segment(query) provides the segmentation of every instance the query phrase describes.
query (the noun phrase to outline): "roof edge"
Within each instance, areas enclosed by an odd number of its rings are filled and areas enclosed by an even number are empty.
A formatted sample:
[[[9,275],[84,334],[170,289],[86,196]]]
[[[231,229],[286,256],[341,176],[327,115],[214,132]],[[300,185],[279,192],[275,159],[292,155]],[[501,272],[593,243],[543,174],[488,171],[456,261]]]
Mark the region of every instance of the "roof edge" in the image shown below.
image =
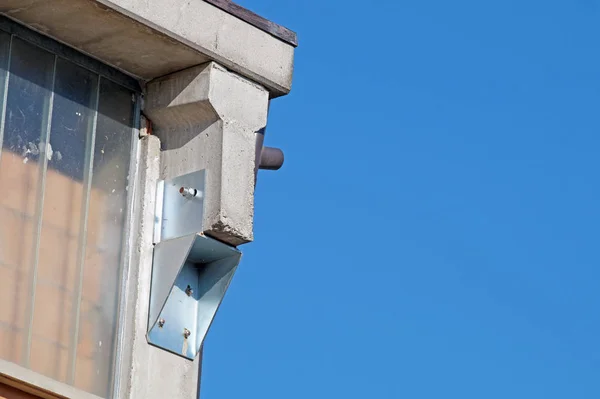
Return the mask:
[[[265,32],[297,48],[298,44],[297,34],[293,31],[287,28],[277,24],[233,2],[229,0],[202,0],[219,8],[224,11]]]

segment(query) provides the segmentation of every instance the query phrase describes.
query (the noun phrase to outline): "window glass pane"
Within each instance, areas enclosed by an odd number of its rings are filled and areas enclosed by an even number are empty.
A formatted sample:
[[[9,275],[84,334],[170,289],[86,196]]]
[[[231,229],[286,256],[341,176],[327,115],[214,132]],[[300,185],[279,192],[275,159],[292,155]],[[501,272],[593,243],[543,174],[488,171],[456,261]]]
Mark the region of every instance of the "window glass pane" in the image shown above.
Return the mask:
[[[0,304],[5,303],[5,306],[0,305],[0,358],[15,362],[20,360],[19,355],[13,348],[15,342],[18,334],[15,330],[14,319],[15,293],[13,285],[16,278],[15,267],[8,262],[9,239],[8,235],[11,234],[9,229],[0,226]],[[5,88],[7,77],[10,41],[10,37],[7,33],[0,32],[0,110],[4,111],[5,95]],[[2,150],[1,146],[3,131],[3,116],[0,116],[0,184],[5,184],[2,172],[1,162]],[[4,221],[7,212],[4,194],[0,198],[0,221]]]
[[[10,48],[11,38],[9,34],[5,32],[0,31],[0,151],[1,149],[2,137],[4,129],[3,124],[4,117],[3,116],[6,92],[6,85],[8,81],[9,54]]]
[[[47,158],[48,165],[45,177],[45,187],[40,237],[30,361],[30,368],[59,381],[71,383],[79,315],[77,307],[72,305],[78,300],[80,289],[80,274],[83,256],[86,219],[85,209],[88,196],[85,172],[89,157],[87,149],[91,147],[98,77],[93,73],[59,58],[56,64],[53,106]]]
[[[0,319],[4,335],[0,344],[3,349],[3,357],[17,363],[26,364],[28,326],[30,318],[32,291],[31,287],[33,266],[36,258],[38,220],[40,211],[41,179],[44,164],[39,162],[46,153],[44,143],[47,126],[47,113],[50,102],[54,56],[17,38],[13,38],[10,67],[10,74],[5,113],[3,143],[0,161],[0,186],[4,188],[0,200],[0,261],[2,265],[0,280]]]
[[[131,156],[133,116],[133,104],[131,92],[105,79],[101,79],[92,175],[84,272],[83,293],[81,303],[81,331],[77,356],[75,385],[105,397],[110,383],[116,340],[116,328],[122,253],[127,207],[127,196],[129,181],[129,167]],[[88,347],[90,339],[93,345]]]
[[[110,397],[116,348],[116,337],[124,241],[128,206],[129,172],[134,134],[133,125],[134,96],[132,92],[84,68],[58,57],[16,37],[0,32],[0,184],[2,190],[0,197],[0,359],[16,363],[49,377],[102,397]]]

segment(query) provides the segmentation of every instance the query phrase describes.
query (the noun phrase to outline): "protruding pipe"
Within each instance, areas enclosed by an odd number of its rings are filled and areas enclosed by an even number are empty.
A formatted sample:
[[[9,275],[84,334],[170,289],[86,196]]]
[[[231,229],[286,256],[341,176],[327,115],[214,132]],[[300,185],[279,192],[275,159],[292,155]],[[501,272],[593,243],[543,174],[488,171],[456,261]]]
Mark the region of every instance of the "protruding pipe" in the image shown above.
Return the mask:
[[[276,170],[280,169],[284,162],[284,154],[282,150],[278,148],[270,147],[263,147],[262,150],[260,160],[259,169],[268,170]]]

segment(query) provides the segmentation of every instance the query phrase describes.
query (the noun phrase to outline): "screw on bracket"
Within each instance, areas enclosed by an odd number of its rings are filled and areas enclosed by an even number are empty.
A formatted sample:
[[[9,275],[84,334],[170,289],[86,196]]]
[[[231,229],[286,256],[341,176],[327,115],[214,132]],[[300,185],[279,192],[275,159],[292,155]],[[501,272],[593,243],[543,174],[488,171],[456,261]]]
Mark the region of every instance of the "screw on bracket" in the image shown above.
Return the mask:
[[[186,328],[184,328],[184,330],[183,335],[185,339],[189,338],[189,337],[191,334],[190,330],[189,330]]]
[[[158,323],[159,328],[163,328],[164,324],[165,324],[165,320],[164,319],[160,319],[159,318]]]
[[[190,285],[187,285],[187,287],[185,291],[185,292],[187,295],[189,297],[193,295],[193,290]]]

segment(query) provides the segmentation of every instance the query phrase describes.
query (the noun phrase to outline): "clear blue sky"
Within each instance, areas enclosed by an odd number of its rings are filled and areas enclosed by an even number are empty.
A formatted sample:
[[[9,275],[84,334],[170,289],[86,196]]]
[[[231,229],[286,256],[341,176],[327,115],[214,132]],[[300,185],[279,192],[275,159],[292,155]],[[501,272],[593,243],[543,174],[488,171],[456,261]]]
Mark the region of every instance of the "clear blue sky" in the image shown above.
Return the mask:
[[[287,162],[281,171],[260,173],[256,195],[255,242],[243,247],[244,258],[206,342],[202,393],[204,399],[260,398],[287,399],[327,398],[600,399],[600,0],[407,1],[244,0],[239,3],[299,33],[293,93],[272,103],[266,144],[284,148]]]

